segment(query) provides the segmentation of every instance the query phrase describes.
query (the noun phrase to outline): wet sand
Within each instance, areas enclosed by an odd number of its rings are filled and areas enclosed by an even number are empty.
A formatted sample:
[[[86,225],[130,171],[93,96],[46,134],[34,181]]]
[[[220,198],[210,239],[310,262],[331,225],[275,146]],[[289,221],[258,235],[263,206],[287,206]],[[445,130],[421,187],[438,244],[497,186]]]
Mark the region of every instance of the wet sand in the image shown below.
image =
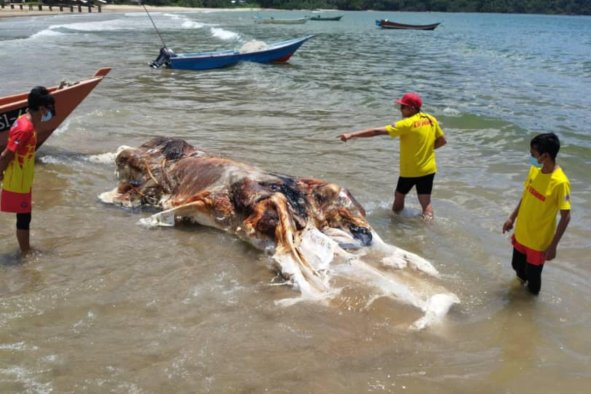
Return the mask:
[[[71,12],[69,7],[64,7],[61,12],[58,6],[53,6],[51,11],[48,6],[43,6],[41,11],[37,7],[33,7],[33,10],[29,10],[28,5],[23,6],[22,11],[16,3],[15,8],[11,10],[10,5],[6,5],[4,8],[0,8],[0,18],[15,17],[40,16],[63,14],[73,14],[88,13],[88,6],[82,6],[82,11],[78,13],[78,7],[74,5],[74,12]],[[202,12],[242,11],[252,11],[252,8],[200,8],[164,6],[148,6],[146,6],[147,11],[162,12],[184,12],[189,13]],[[143,12],[145,7],[138,5],[118,5],[109,4],[101,6],[101,13],[115,13],[138,12]],[[92,13],[98,13],[98,6],[92,7]]]

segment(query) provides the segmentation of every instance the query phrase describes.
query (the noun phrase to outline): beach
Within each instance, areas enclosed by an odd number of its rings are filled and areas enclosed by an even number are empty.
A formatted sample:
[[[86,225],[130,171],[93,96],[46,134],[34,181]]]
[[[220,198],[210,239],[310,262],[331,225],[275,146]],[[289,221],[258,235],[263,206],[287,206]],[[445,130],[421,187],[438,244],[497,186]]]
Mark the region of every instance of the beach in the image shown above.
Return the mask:
[[[144,12],[146,8],[150,12],[167,12],[186,13],[209,12],[238,11],[251,11],[255,9],[247,8],[226,9],[214,8],[200,8],[184,7],[162,6],[154,6],[146,5],[145,8],[140,5],[122,5],[109,4],[105,5],[101,5],[101,13],[115,13]],[[4,8],[0,8],[0,18],[40,16],[55,15],[63,15],[72,14],[89,13],[88,6],[81,6],[81,12],[78,12],[78,7],[74,5],[74,10],[72,13],[69,7],[64,7],[61,12],[58,6],[53,6],[51,10],[48,6],[42,6],[42,10],[39,10],[38,7],[33,7],[33,10],[29,10],[28,6],[23,6],[22,11],[17,3],[13,9],[7,4]],[[96,6],[91,8],[91,13],[98,13],[98,9]]]

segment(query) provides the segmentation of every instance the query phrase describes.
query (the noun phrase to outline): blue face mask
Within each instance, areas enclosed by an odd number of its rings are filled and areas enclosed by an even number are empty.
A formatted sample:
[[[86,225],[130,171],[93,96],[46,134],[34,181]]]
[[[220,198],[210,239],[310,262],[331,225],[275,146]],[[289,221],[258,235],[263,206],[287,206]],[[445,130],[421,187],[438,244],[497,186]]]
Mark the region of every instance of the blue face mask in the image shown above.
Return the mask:
[[[531,165],[537,168],[541,168],[542,166],[542,164],[538,162],[538,161],[534,156],[530,156],[529,160]]]
[[[48,111],[46,114],[42,115],[41,121],[43,122],[47,122],[53,118],[53,114],[52,111]]]

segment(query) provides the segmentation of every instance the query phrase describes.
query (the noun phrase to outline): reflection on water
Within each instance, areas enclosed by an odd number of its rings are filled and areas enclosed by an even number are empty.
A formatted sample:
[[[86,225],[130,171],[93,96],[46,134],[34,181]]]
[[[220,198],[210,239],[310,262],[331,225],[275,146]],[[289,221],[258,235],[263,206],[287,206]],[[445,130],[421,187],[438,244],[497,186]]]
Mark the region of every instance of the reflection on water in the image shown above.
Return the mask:
[[[102,65],[114,69],[40,151],[34,189],[32,242],[41,252],[29,261],[18,259],[13,215],[0,214],[0,392],[266,392],[521,392],[583,391],[589,378],[590,285],[588,260],[591,201],[588,170],[591,143],[588,130],[590,81],[584,69],[590,43],[571,39],[589,34],[589,17],[414,13],[347,12],[340,23],[311,23],[283,27],[253,24],[251,12],[153,14],[167,44],[178,51],[232,48],[254,39],[270,42],[316,33],[285,66],[247,64],[199,73],[150,69],[147,65],[158,53],[159,43],[149,22],[142,14],[95,14],[9,19],[0,22],[2,70],[9,70],[1,80],[0,96],[28,89],[30,85],[86,78]],[[293,296],[293,289],[279,285],[265,255],[225,233],[190,225],[169,229],[146,229],[135,224],[153,211],[113,209],[97,201],[98,194],[115,186],[114,167],[108,160],[120,145],[137,146],[156,134],[181,137],[209,151],[281,173],[317,177],[346,186],[368,211],[368,220],[384,240],[427,258],[442,274],[441,283],[462,299],[439,325],[418,333],[406,329],[419,316],[416,310],[386,297],[376,299],[354,287],[345,287],[336,303],[330,307],[304,303],[282,308],[275,301]],[[527,170],[529,139],[540,131],[557,131],[564,142],[558,159],[571,180],[573,191],[573,219],[560,245],[557,259],[545,267],[543,292],[535,299],[513,282],[510,241],[500,234],[502,223],[517,202]],[[420,91],[429,111],[441,120],[449,144],[437,152],[438,168],[433,198],[437,219],[428,226],[412,214],[419,211],[413,191],[407,198],[409,217],[390,215],[398,164],[398,142],[381,137],[343,144],[336,138],[340,133],[399,119],[391,99],[408,90]],[[373,20],[382,17],[426,24],[435,18],[443,24],[434,32],[401,32],[376,30]],[[275,14],[297,16],[300,11]]]

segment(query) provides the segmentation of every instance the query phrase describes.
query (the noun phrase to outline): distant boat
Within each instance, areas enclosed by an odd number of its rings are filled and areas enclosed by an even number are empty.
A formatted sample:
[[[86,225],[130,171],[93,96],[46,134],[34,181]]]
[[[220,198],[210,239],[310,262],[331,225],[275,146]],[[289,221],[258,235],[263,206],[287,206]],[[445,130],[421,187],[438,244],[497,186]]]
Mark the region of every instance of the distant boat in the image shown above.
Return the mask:
[[[269,18],[258,18],[258,17],[254,19],[255,23],[260,24],[304,24],[307,20],[307,18],[285,18],[283,19],[271,17]]]
[[[342,17],[342,15],[338,16],[328,16],[316,15],[309,17],[310,22],[311,21],[340,21],[340,20]]]
[[[111,70],[111,68],[105,67],[97,70],[92,78],[71,83],[62,82],[59,86],[48,87],[48,89],[55,99],[55,115],[49,122],[43,122],[41,126],[37,129],[37,147],[41,146],[45,141],[53,132],[102,80]],[[20,115],[25,113],[28,105],[27,102],[29,91],[8,96],[0,97],[0,150],[4,149],[8,139],[8,131],[13,123]]]
[[[191,53],[175,53],[167,47],[161,48],[159,57],[149,65],[154,68],[158,68],[164,65],[169,68],[173,69],[196,70],[205,70],[226,67],[234,65],[242,61],[247,61],[261,63],[282,63],[287,62],[290,58],[303,43],[313,37],[313,34],[305,37],[273,43],[268,45],[261,42],[254,42],[254,45],[245,44],[240,50],[229,50],[209,52]]]
[[[384,29],[393,29],[424,30],[434,30],[441,23],[437,23],[424,25],[404,24],[390,21],[387,19],[375,20],[376,25]]]

